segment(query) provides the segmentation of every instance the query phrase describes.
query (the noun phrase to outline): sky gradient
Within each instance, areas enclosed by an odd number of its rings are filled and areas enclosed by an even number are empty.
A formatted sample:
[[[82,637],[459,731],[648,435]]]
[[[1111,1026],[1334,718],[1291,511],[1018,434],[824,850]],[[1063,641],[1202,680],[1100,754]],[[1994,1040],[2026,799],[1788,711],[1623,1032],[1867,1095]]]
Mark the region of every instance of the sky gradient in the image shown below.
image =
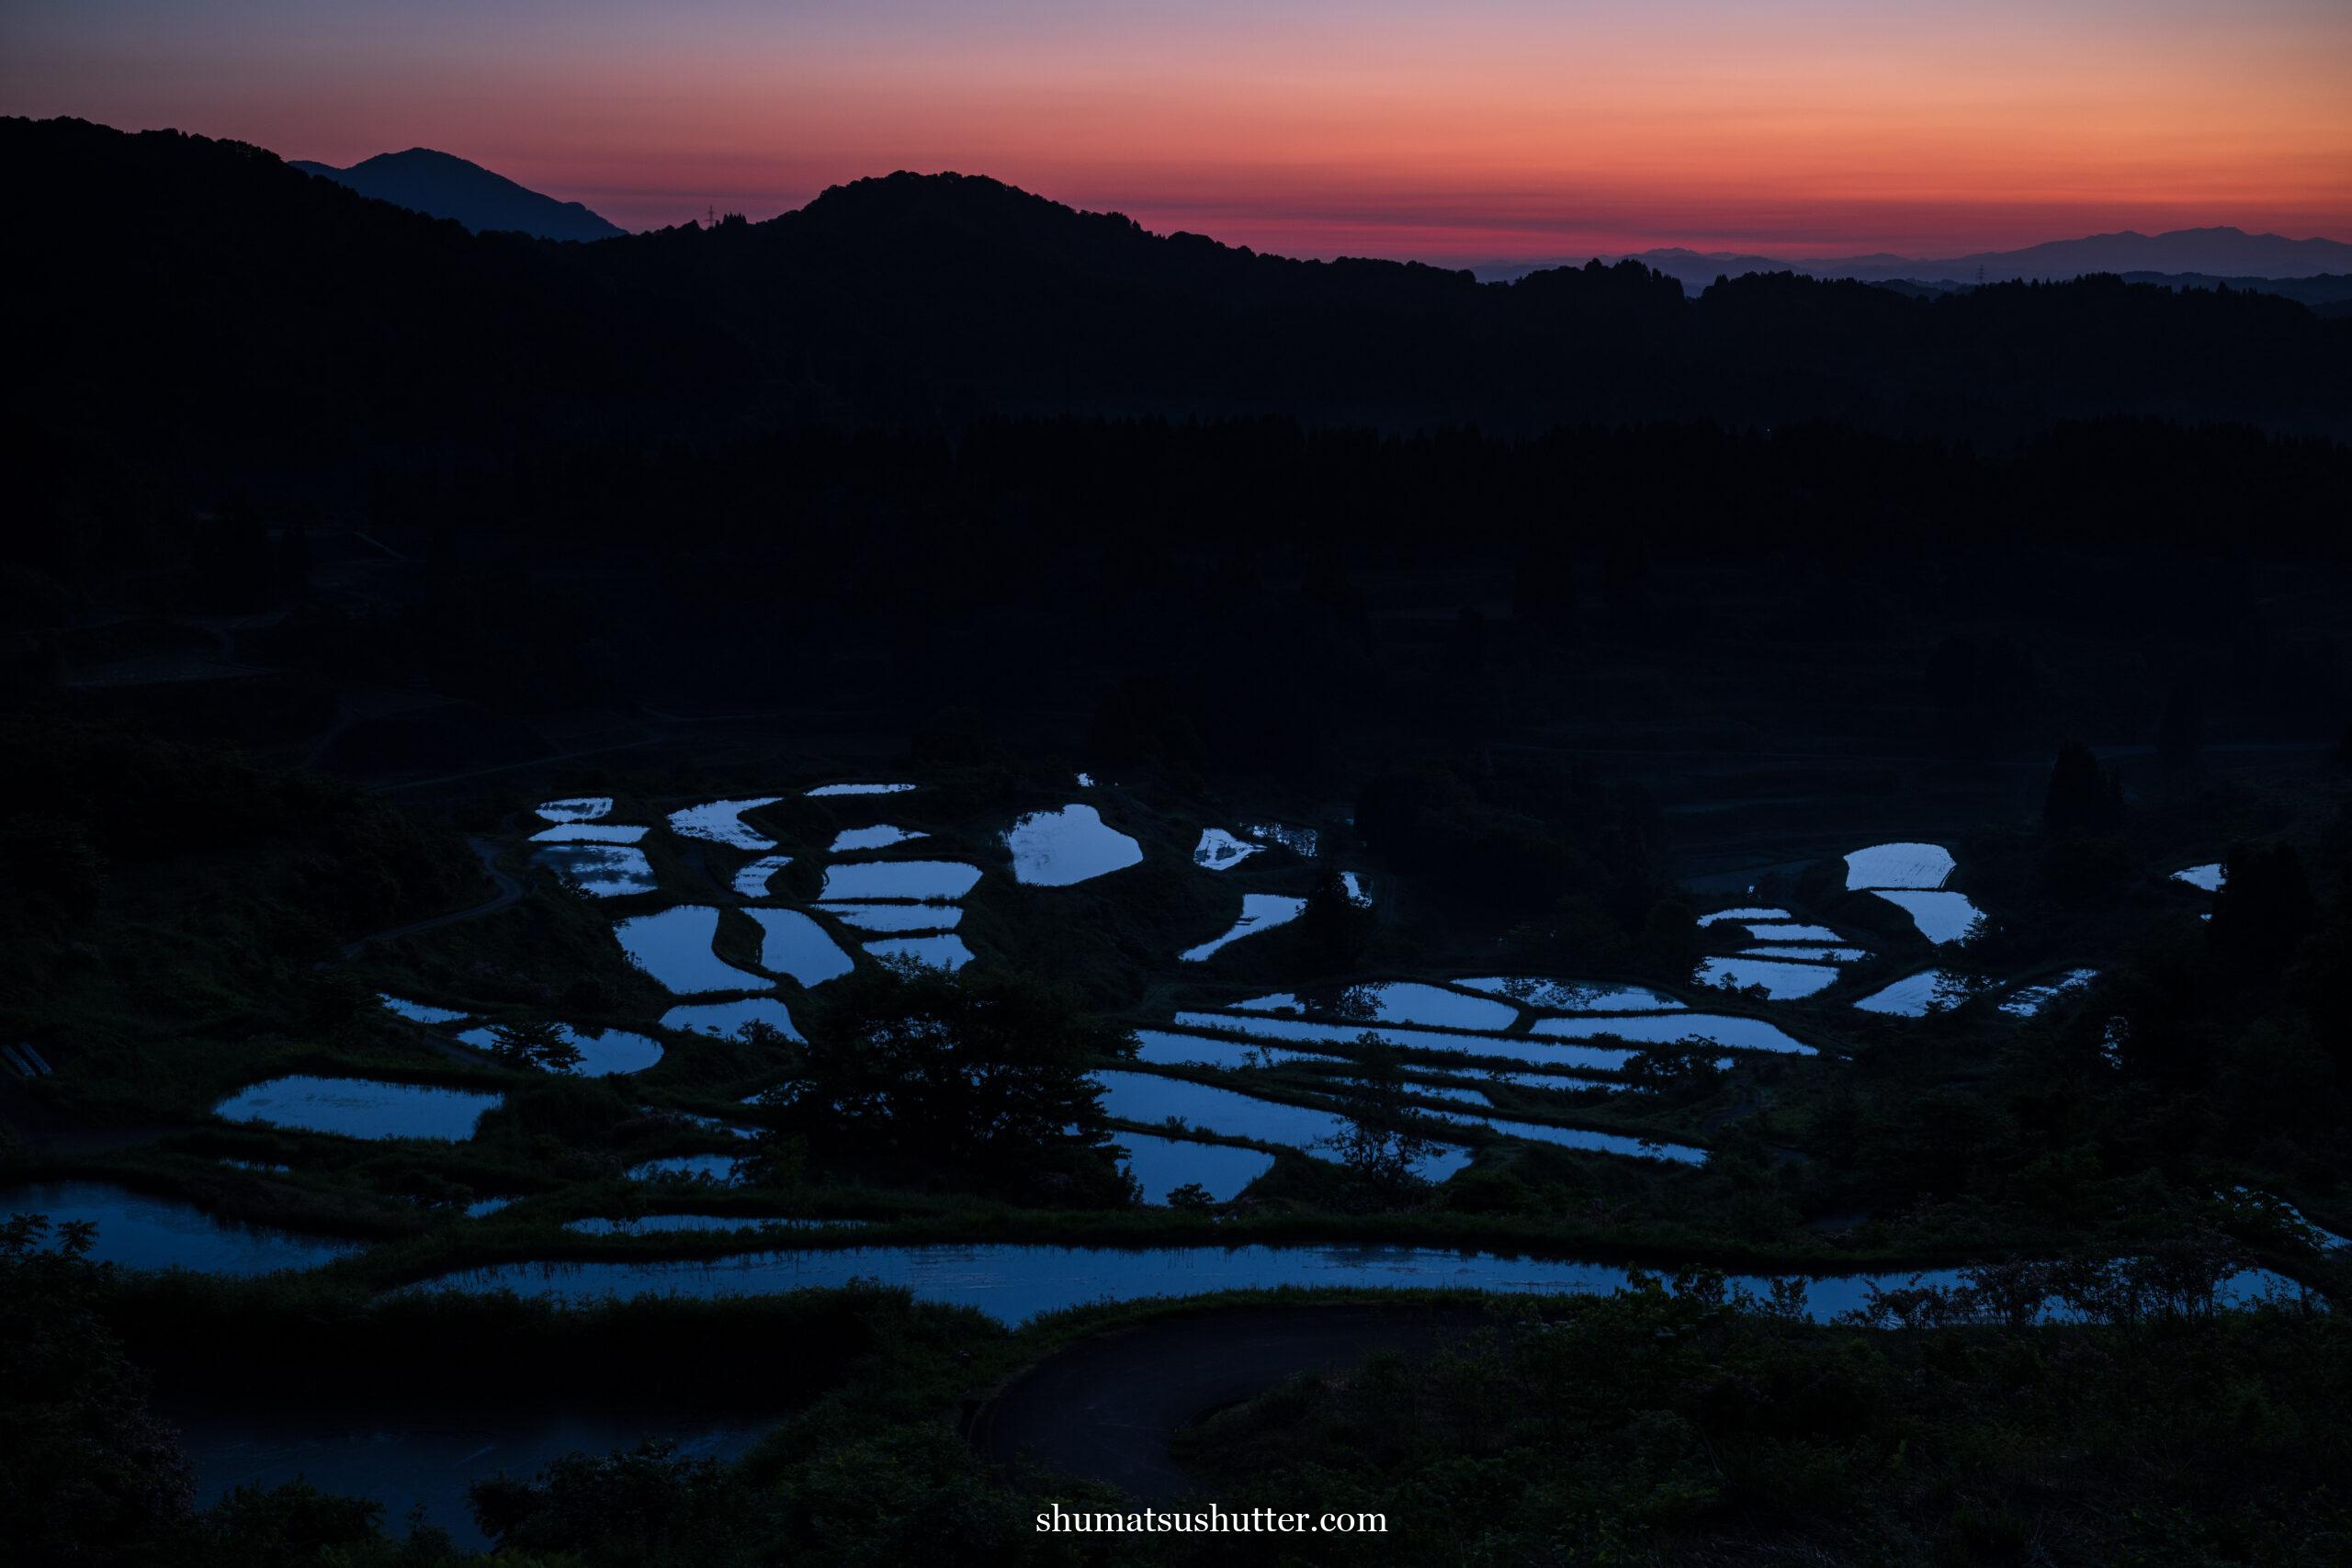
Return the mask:
[[[336,164],[420,144],[453,152],[635,229],[729,209],[765,219],[845,180],[902,168],[986,173],[1066,202],[1290,254],[1412,256],[1449,264],[1580,256],[1670,244],[1803,256],[1887,251],[1930,257],[2107,231],[2219,225],[2352,241],[2352,2],[2300,0],[1653,0],[1641,6],[1504,0],[1139,4],[1127,0],[869,0],[865,4],[560,0],[8,0],[0,9],[0,112],[223,135]]]

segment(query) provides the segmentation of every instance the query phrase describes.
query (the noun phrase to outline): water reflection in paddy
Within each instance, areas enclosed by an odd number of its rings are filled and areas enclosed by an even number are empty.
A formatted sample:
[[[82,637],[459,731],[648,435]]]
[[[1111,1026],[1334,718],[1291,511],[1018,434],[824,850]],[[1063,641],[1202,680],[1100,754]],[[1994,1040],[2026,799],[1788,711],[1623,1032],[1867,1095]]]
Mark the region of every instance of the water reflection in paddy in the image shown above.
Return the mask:
[[[606,844],[549,844],[537,849],[533,857],[535,863],[576,884],[594,897],[610,897],[636,896],[655,891],[659,886],[652,866],[642,849]]]
[[[1518,1010],[1505,1003],[1416,982],[1390,981],[1368,983],[1306,994],[1278,993],[1228,1004],[1233,1010],[1304,1012],[1340,1018],[1489,1032],[1507,1032],[1518,1023]]]
[[[358,1078],[288,1076],[254,1084],[220,1102],[214,1113],[224,1119],[364,1139],[416,1138],[456,1142],[471,1136],[481,1116],[503,1102],[503,1096],[453,1089]]]
[[[1747,924],[1748,940],[1790,942],[1834,942],[1843,940],[1840,933],[1830,928],[1815,924],[1786,922],[1760,922]]]
[[[1332,1111],[1261,1099],[1220,1087],[1156,1075],[1108,1070],[1093,1076],[1103,1089],[1103,1112],[1114,1119],[1149,1125],[1174,1117],[1201,1131],[1295,1149],[1319,1159],[1337,1160],[1338,1155],[1328,1145],[1349,1131],[1349,1121]],[[1415,1171],[1427,1179],[1442,1181],[1469,1162],[1468,1150],[1441,1148],[1416,1165]]]
[[[865,952],[884,961],[909,962],[931,968],[955,972],[973,961],[974,955],[959,936],[949,934],[890,938],[865,942]]]
[[[1171,1021],[1182,1027],[1220,1031],[1277,1041],[1355,1045],[1369,1038],[1372,1043],[1404,1049],[1520,1061],[1532,1065],[1610,1071],[1622,1070],[1634,1054],[1628,1050],[1553,1043],[1549,1040],[1439,1032],[1408,1026],[1325,1022],[1273,1017],[1179,1011]],[[1610,1025],[1635,1023],[1634,1018],[1604,1020]]]
[[[650,829],[643,826],[617,825],[588,823],[559,824],[534,833],[529,840],[536,843],[595,842],[631,844],[639,843]]]
[[[1262,1151],[1137,1133],[1119,1132],[1113,1134],[1114,1144],[1124,1152],[1119,1163],[1138,1183],[1146,1204],[1163,1204],[1173,1189],[1193,1183],[1204,1189],[1212,1201],[1228,1202],[1273,1166],[1274,1156]]]
[[[808,915],[791,909],[752,908],[743,911],[763,930],[763,937],[759,961],[763,969],[788,976],[804,987],[812,987],[853,971],[854,961]]]
[[[377,998],[382,1006],[400,1016],[420,1023],[437,1024],[461,1021],[469,1015],[463,1011],[441,1008],[399,998],[380,991]]]
[[[959,924],[964,911],[959,906],[930,904],[872,904],[842,903],[821,905],[823,912],[856,930],[877,932],[897,932],[951,930]]]
[[[1236,1069],[1261,1067],[1297,1062],[1331,1063],[1344,1058],[1232,1040],[1222,1040],[1151,1029],[1139,1029],[1134,1032],[1139,1046],[1136,1061],[1156,1065],[1197,1065]]]
[[[1856,1009],[1883,1015],[1918,1018],[1960,1005],[1973,995],[1976,985],[1971,976],[1959,972],[1932,969],[1907,976],[1853,1003]]]
[[[1443,1289],[1510,1293],[1578,1294],[1611,1292],[1629,1283],[1629,1269],[1618,1265],[1389,1246],[1114,1248],[990,1245],[774,1250],[702,1262],[615,1261],[582,1264],[519,1263],[444,1276],[424,1286],[479,1293],[507,1290],[579,1303],[648,1293],[717,1298],[838,1287],[861,1279],[908,1289],[917,1300],[971,1306],[1007,1325],[1087,1303],[1291,1286],[1311,1289]],[[1957,1283],[1956,1269],[1810,1279],[1803,1294],[1807,1315],[1820,1322],[1868,1305],[1871,1288]],[[2258,1299],[2278,1282],[2276,1276],[2250,1270],[2224,1285],[2225,1300],[2240,1304]],[[1768,1276],[1735,1276],[1728,1281],[1762,1297],[1770,1292]]]
[[[759,1022],[775,1028],[789,1041],[803,1041],[786,1003],[774,998],[756,997],[721,1002],[681,1005],[666,1011],[660,1021],[662,1027],[683,1032],[692,1031],[729,1038],[736,1037],[749,1023]]]
[[[1687,1005],[1679,998],[1647,987],[1615,983],[1591,983],[1529,976],[1491,976],[1454,980],[1452,984],[1473,990],[1508,997],[1525,1005],[1542,1010],[1567,1012],[1640,1012],[1680,1010]]]
[[[145,1194],[108,1183],[64,1180],[17,1187],[0,1194],[0,1216],[42,1214],[51,1221],[51,1245],[55,1245],[56,1227],[80,1221],[97,1225],[91,1258],[137,1269],[185,1269],[209,1274],[245,1277],[283,1269],[313,1268],[357,1250],[361,1244],[235,1223],[215,1215],[184,1201]]]
[[[1983,914],[1964,894],[1953,892],[1911,891],[1877,891],[1875,896],[1895,904],[1910,914],[1916,926],[1929,942],[1940,945],[1965,939]]]
[[[740,897],[757,898],[767,897],[771,881],[776,873],[792,863],[792,856],[781,854],[772,854],[760,857],[747,863],[735,874],[731,883],[732,889]]]
[[[1839,976],[1836,968],[1824,964],[1747,957],[1710,957],[1698,968],[1697,982],[1704,986],[1739,989],[1760,986],[1771,999],[1792,999],[1810,996],[1836,983]]]
[[[576,1070],[582,1077],[607,1077],[642,1072],[658,1064],[663,1055],[663,1046],[646,1035],[623,1030],[590,1031],[559,1023],[557,1030],[581,1052],[582,1059]],[[462,1032],[457,1036],[461,1042],[485,1051],[494,1051],[499,1040],[492,1027],[481,1027]]]
[[[2225,877],[2225,868],[2222,863],[2207,863],[2174,872],[2170,878],[2208,892],[2219,892]]]
[[[808,797],[814,798],[898,794],[912,791],[916,786],[910,783],[838,783],[812,788],[805,792]]]
[[[843,830],[838,833],[830,845],[830,852],[836,853],[883,848],[928,837],[926,833],[887,824],[879,824],[865,828]]]
[[[563,1228],[574,1234],[601,1236],[701,1231],[722,1232],[753,1231],[772,1227],[796,1230],[859,1227],[866,1223],[862,1220],[843,1220],[794,1216],[688,1213],[657,1213],[626,1217],[582,1217],[566,1222]]]
[[[1144,856],[1136,840],[1104,824],[1096,807],[1075,803],[1054,810],[1025,813],[1001,837],[1012,857],[1014,877],[1023,885],[1057,886],[1075,885],[1139,863]]]
[[[1262,846],[1248,842],[1221,828],[1204,829],[1193,854],[1193,863],[1213,871],[1227,871],[1259,852]]]
[[[546,820],[556,823],[569,823],[593,820],[609,814],[614,805],[613,797],[594,796],[582,796],[550,800],[537,807],[537,814]]]
[[[1692,1014],[1538,1020],[1532,1025],[1532,1032],[1553,1037],[1581,1039],[1608,1036],[1643,1044],[1690,1043],[1781,1054],[1814,1055],[1815,1050],[1773,1025],[1758,1020],[1714,1014]]]
[[[773,987],[771,979],[735,967],[718,959],[713,950],[720,912],[713,906],[678,906],[652,914],[630,918],[616,924],[616,936],[630,961],[672,992],[681,994],[729,990],[765,990]]]
[[[2000,1003],[2000,1011],[2013,1017],[2032,1017],[2054,1002],[2088,987],[2098,978],[2098,971],[2094,968],[2076,968],[2051,980],[2020,987]]]
[[[741,1162],[737,1156],[714,1152],[665,1157],[644,1161],[625,1172],[629,1179],[646,1181],[706,1179],[713,1183],[732,1184],[741,1175]]]
[[[1699,917],[1696,923],[1702,927],[1728,921],[1771,920],[1785,920],[1791,919],[1791,912],[1784,908],[1774,907],[1741,907],[1719,910]]]
[[[1190,962],[1204,962],[1234,941],[1287,923],[1303,912],[1306,901],[1302,898],[1260,894],[1248,894],[1243,897],[1242,910],[1231,928],[1218,937],[1180,953],[1181,960]]]
[[[763,852],[775,849],[775,841],[741,821],[741,813],[775,803],[781,797],[752,797],[710,802],[673,812],[668,819],[673,830],[680,835],[752,852]]]
[[[1875,845],[1850,852],[1844,857],[1847,869],[1846,886],[1849,891],[1888,889],[1935,889],[1942,887],[1955,868],[1955,860],[1941,845],[1906,840]]]
[[[877,900],[953,901],[967,894],[981,875],[978,868],[961,863],[923,860],[899,860],[853,863],[832,865],[826,872],[820,898],[828,902]]]

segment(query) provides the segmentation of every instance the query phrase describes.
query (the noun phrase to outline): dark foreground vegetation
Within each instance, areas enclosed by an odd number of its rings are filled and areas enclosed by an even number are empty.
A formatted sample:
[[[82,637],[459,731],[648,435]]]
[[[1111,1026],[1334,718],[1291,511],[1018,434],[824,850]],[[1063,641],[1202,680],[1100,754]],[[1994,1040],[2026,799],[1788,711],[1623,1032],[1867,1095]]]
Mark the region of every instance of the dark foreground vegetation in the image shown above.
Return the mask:
[[[1179,1450],[1221,1507],[1380,1512],[1386,1535],[1338,1541],[1293,1537],[1247,1561],[1674,1564],[1781,1560],[2170,1565],[2332,1562],[2352,1543],[2342,1404],[2352,1395],[2352,1363],[2336,1314],[2291,1306],[2215,1314],[2207,1292],[2229,1252],[2184,1245],[2131,1270],[1989,1270],[1965,1290],[1892,1293],[1854,1324],[1815,1327],[1696,1274],[1600,1301],[1489,1304],[1490,1326],[1421,1362],[1379,1356],[1351,1373],[1286,1384],[1182,1436]],[[503,1562],[643,1568],[777,1562],[1199,1562],[1235,1561],[1233,1540],[1037,1534],[1038,1511],[1130,1509],[1114,1491],[1033,1473],[996,1473],[956,1436],[962,1399],[1059,1344],[1165,1313],[1253,1302],[1302,1308],[1312,1297],[1275,1296],[1068,1314],[1010,1335],[969,1314],[915,1307],[892,1292],[827,1292],[736,1303],[651,1303],[585,1312],[450,1299],[343,1305],[283,1288],[132,1284],[18,1231],[5,1254],[9,1455],[0,1488],[17,1544],[45,1562],[430,1565],[468,1558],[438,1532],[300,1484],[243,1490],[199,1510],[124,1338],[184,1381],[201,1332],[264,1379],[331,1378],[356,1398],[381,1400],[397,1364],[417,1404],[545,1399],[585,1376],[607,1407],[752,1393],[779,1427],[738,1466],[682,1459],[659,1448],[572,1459],[474,1488],[473,1510]],[[2066,1326],[2026,1326],[2036,1309],[2057,1303],[2085,1315]],[[661,1346],[662,1376],[648,1378],[646,1346]]]

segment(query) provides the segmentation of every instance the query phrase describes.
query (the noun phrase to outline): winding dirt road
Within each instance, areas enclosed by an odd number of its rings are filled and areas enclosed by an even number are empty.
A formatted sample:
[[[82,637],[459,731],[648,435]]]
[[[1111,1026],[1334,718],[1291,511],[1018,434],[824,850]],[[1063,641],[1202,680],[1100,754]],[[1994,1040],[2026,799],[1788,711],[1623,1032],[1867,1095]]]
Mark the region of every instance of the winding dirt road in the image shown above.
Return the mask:
[[[495,840],[471,836],[467,840],[497,889],[492,897],[481,904],[428,918],[364,936],[344,946],[344,957],[355,957],[369,944],[393,940],[454,923],[481,918],[519,902],[526,889],[496,863],[501,846]]]
[[[1001,1464],[1024,1458],[1060,1473],[1114,1483],[1138,1499],[1166,1499],[1192,1491],[1197,1484],[1169,1455],[1171,1436],[1214,1411],[1255,1396],[1300,1373],[1340,1371],[1384,1348],[1420,1357],[1488,1321],[1477,1307],[1351,1303],[1289,1307],[1247,1306],[1183,1314],[1080,1340],[1028,1368],[973,1412],[967,1436],[983,1455]]]

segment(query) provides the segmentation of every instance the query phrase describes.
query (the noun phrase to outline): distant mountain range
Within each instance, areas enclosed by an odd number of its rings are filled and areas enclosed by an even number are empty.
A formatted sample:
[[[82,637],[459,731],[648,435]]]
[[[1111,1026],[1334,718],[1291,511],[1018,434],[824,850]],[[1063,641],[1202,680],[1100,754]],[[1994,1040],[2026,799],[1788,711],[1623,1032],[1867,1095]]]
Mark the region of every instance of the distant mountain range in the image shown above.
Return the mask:
[[[1909,288],[1784,274],[1739,277],[1696,296],[1645,264],[1561,268],[1488,287],[1465,272],[1383,260],[1292,260],[1070,208],[978,175],[899,174],[835,186],[796,211],[563,245],[433,220],[298,171],[252,146],[164,132],[125,134],[79,121],[0,119],[0,156],[19,205],[47,220],[0,231],[0,265],[23,282],[0,299],[0,333],[41,375],[17,378],[0,398],[19,443],[99,431],[121,451],[179,453],[211,471],[278,471],[291,448],[322,475],[440,463],[446,451],[702,439],[715,429],[961,428],[981,420],[1034,416],[1283,417],[1315,425],[1402,430],[1465,427],[1534,437],[1555,428],[1704,421],[1733,429],[1821,424],[1943,440],[2008,443],[2067,421],[2137,416],[2352,435],[2352,323],[2263,292],[2132,287],[2110,276],[2051,285]]]
[[[2233,226],[2171,231],[2153,236],[2129,231],[2045,243],[2013,251],[1979,253],[1941,259],[1916,259],[1883,254],[1831,258],[1787,258],[1730,253],[1702,253],[1674,247],[1600,258],[1606,262],[1631,258],[1669,275],[1695,295],[1719,277],[1778,272],[1880,283],[1903,281],[1960,285],[2022,280],[2059,280],[2097,274],[2198,275],[2210,279],[2289,279],[2352,272],[2352,245],[2322,238],[2294,240],[2270,233],[2250,234]],[[1578,260],[1495,264],[1473,269],[1483,281],[1506,281],[1557,265],[1581,264]]]
[[[530,189],[468,160],[430,149],[413,148],[405,152],[380,154],[345,169],[305,160],[288,160],[288,166],[340,184],[360,194],[433,217],[456,220],[472,231],[517,231],[546,239],[594,242],[627,232],[579,202],[564,202]]]

